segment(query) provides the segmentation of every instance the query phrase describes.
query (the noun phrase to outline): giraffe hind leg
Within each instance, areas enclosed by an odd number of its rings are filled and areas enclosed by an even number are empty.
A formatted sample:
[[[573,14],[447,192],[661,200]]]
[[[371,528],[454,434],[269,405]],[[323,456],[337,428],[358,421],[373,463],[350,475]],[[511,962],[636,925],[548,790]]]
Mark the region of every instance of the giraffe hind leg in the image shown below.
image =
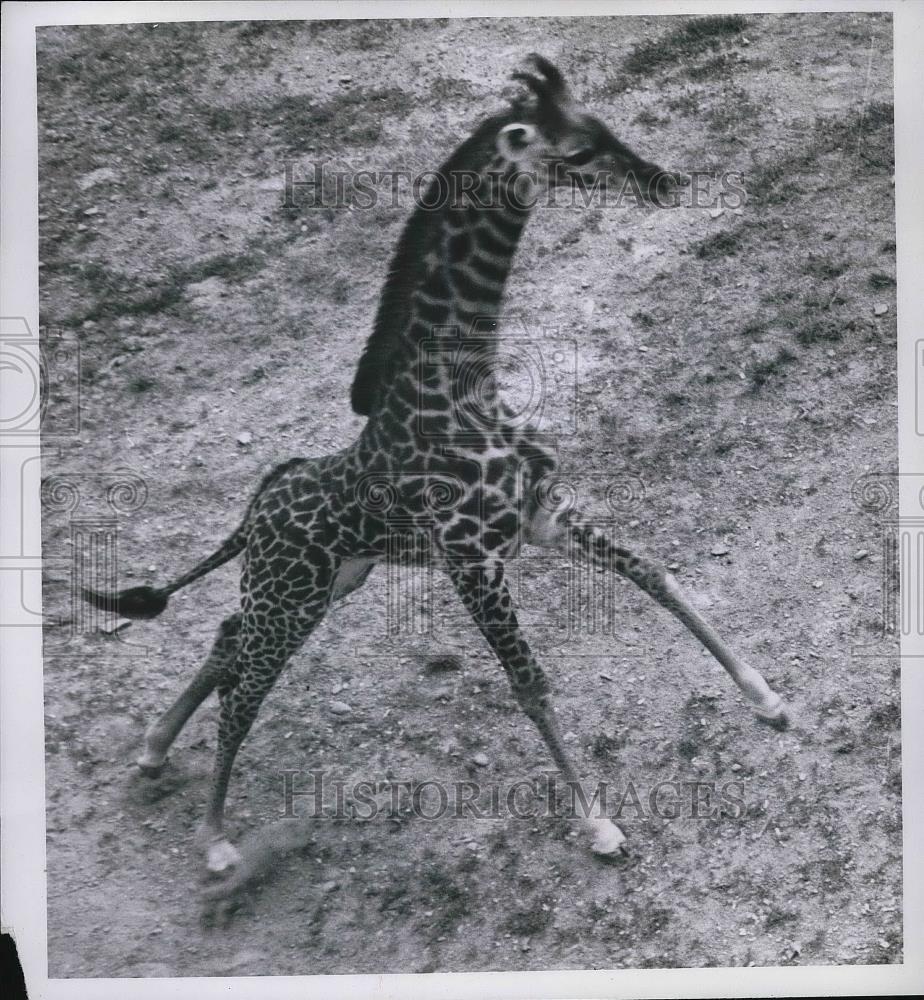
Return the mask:
[[[143,751],[136,762],[141,773],[147,777],[155,778],[160,775],[170,747],[194,712],[228,674],[233,667],[238,651],[242,616],[239,611],[222,621],[212,647],[204,663],[193,679],[176,700],[146,731]]]
[[[232,769],[239,749],[250,730],[262,703],[291,657],[322,619],[331,603],[333,575],[330,567],[318,568],[311,592],[300,599],[282,601],[276,594],[276,604],[270,615],[256,614],[245,605],[240,636],[240,647],[230,684],[219,683],[220,713],[216,759],[210,798],[200,835],[207,852],[207,868],[212,873],[226,873],[241,862],[241,855],[223,833],[225,802]]]

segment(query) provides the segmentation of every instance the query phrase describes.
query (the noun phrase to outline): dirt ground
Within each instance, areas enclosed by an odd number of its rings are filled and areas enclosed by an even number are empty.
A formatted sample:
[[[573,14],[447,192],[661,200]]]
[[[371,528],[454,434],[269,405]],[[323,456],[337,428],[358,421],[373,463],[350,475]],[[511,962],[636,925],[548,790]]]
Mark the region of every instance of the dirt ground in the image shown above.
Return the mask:
[[[226,915],[203,906],[195,828],[204,811],[218,709],[210,700],[181,735],[162,778],[144,780],[132,766],[145,726],[192,675],[237,596],[234,564],[185,591],[156,622],[137,622],[116,637],[49,627],[45,643],[49,969],[53,977],[231,975],[901,962],[902,952],[900,706],[895,649],[882,640],[883,509],[854,483],[862,474],[897,471],[891,24],[887,16],[844,14],[733,18],[699,31],[674,18],[175,25],[39,29],[41,323],[79,340],[82,375],[80,436],[46,441],[44,474],[79,483],[79,510],[52,494],[44,512],[47,615],[68,618],[73,519],[107,516],[105,485],[127,469],[147,486],[118,524],[121,582],[163,581],[213,549],[234,527],[262,471],[285,456],[322,454],[349,444],[363,424],[349,409],[348,384],[371,323],[391,247],[411,206],[411,190],[352,211],[283,205],[284,164],[418,172],[436,167],[482,116],[501,106],[510,73],[534,49],[558,62],[580,97],[641,155],[673,168],[741,172],[748,199],[741,209],[652,211],[632,206],[536,210],[510,278],[506,306],[530,334],[576,344],[580,376],[559,372],[549,393],[578,426],[561,440],[562,463],[598,510],[609,479],[630,474],[643,484],[617,524],[623,542],[663,558],[717,626],[796,708],[796,723],[782,735],[758,723],[714,661],[668,615],[629,585],[615,586],[616,627],[566,631],[564,560],[528,550],[517,587],[522,621],[553,681],[561,724],[587,778],[639,793],[622,813],[633,854],[619,865],[598,864],[564,819],[542,815],[538,796],[518,816],[425,819],[401,802],[368,820],[318,817],[305,844]],[[434,634],[387,635],[388,573],[380,570],[324,622],[268,699],[237,764],[228,804],[235,839],[282,815],[284,770],[354,781],[541,782],[548,763],[541,741],[511,699],[502,672],[440,578],[420,588]],[[644,808],[662,780],[732,787],[741,807],[705,817],[682,802],[676,819]]]

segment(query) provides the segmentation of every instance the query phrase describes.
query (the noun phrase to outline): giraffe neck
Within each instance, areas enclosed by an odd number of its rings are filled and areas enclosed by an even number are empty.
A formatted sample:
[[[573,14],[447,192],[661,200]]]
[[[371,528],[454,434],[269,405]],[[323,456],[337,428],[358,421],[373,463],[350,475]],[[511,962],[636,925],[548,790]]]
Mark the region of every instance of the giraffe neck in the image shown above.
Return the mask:
[[[409,316],[400,348],[401,358],[393,383],[383,397],[382,410],[406,418],[409,406],[418,422],[429,415],[452,416],[454,424],[472,427],[492,411],[498,401],[493,365],[500,309],[513,257],[530,212],[523,188],[511,189],[511,167],[494,159],[479,176],[473,197],[456,199],[442,209],[420,263],[410,301]]]

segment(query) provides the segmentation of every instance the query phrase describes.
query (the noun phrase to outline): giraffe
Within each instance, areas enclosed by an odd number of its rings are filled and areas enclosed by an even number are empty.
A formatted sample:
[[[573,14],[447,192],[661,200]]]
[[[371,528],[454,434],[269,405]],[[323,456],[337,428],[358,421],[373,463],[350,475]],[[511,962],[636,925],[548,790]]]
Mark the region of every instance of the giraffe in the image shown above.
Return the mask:
[[[351,390],[352,408],[368,419],[355,443],[341,451],[321,458],[294,458],[265,476],[236,530],[213,555],[165,586],[140,586],[111,595],[85,590],[86,600],[127,618],[153,618],[163,611],[171,594],[242,554],[240,608],[223,621],[205,663],[173,705],[148,729],[138,765],[144,774],[157,775],[177,734],[202,701],[216,688],[220,699],[217,753],[211,791],[201,833],[208,871],[231,872],[242,858],[224,832],[225,801],[234,759],[273,683],[334,602],[362,585],[377,563],[409,555],[437,559],[509,678],[515,699],[538,730],[563,778],[576,783],[579,773],[559,734],[546,677],[521,631],[505,577],[505,566],[524,542],[570,552],[576,548],[597,570],[624,575],[677,617],[721,663],[761,719],[781,729],[787,724],[788,709],[758,671],[738,657],[689,601],[673,577],[659,563],[614,542],[579,513],[557,505],[546,487],[558,464],[554,443],[517,419],[502,397],[494,370],[499,310],[511,260],[538,193],[557,185],[634,180],[651,202],[659,189],[673,191],[686,180],[639,157],[574,100],[560,71],[542,56],[531,55],[526,70],[512,74],[525,88],[509,107],[483,121],[438,170],[434,185],[467,176],[467,189],[435,209],[431,190],[409,219],[393,256],[372,331],[358,364]],[[579,817],[594,853],[607,859],[628,853],[625,832],[600,812]]]

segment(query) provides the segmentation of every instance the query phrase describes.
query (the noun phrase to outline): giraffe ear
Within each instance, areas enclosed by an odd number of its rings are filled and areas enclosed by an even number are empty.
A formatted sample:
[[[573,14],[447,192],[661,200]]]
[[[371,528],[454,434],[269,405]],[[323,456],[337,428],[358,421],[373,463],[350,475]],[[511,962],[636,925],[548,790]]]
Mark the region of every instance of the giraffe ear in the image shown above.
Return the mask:
[[[498,152],[507,160],[516,161],[521,159],[535,139],[537,134],[536,128],[532,125],[527,123],[512,123],[507,125],[499,132],[496,142]]]

